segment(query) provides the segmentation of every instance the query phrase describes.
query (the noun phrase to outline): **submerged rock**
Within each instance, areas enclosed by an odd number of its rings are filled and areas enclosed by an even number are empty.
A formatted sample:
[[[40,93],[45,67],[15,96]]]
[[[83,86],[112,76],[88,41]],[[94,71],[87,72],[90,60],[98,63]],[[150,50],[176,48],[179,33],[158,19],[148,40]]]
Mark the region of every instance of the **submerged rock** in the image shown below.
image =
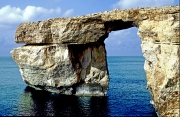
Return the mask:
[[[123,10],[116,9],[108,12],[70,18],[57,18],[36,22],[21,23],[16,31],[15,38],[15,43],[24,43],[27,45],[16,48],[10,52],[14,60],[20,68],[20,72],[24,81],[31,86],[52,92],[70,95],[87,96],[105,96],[108,89],[109,77],[106,58],[106,53],[104,41],[108,36],[111,31],[121,30],[133,27],[138,27],[138,34],[143,42],[141,44],[143,56],[145,57],[145,61],[144,68],[146,72],[147,84],[147,89],[150,91],[155,110],[159,116],[179,116],[180,107],[179,92],[180,68],[180,48],[179,25],[179,14],[180,10],[178,5],[176,6],[158,7],[138,8]]]

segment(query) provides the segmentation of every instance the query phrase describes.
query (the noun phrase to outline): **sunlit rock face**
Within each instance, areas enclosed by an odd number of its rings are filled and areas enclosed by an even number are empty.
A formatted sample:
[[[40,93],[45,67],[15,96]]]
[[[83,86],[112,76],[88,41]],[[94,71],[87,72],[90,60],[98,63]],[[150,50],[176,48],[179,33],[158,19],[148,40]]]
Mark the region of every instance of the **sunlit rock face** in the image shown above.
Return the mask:
[[[116,9],[108,12],[98,13],[84,16],[69,18],[55,18],[37,22],[29,22],[20,24],[16,31],[15,38],[15,43],[25,43],[26,45],[15,49],[10,52],[14,60],[20,68],[20,72],[24,81],[31,86],[52,92],[60,93],[61,94],[85,96],[105,96],[108,89],[109,77],[106,58],[106,52],[104,42],[108,35],[111,31],[121,30],[133,27],[138,27],[138,34],[142,41],[141,47],[145,61],[144,68],[146,72],[147,84],[147,88],[150,92],[154,103],[154,107],[159,116],[179,116],[180,107],[179,92],[180,68],[180,47],[179,24],[179,13],[180,11],[179,6],[169,6],[165,7],[138,8],[123,10]]]
[[[173,13],[171,14],[170,14],[159,16],[159,20],[152,20],[142,21],[140,27],[139,25],[139,29],[138,33],[142,40],[142,51],[145,58],[145,61],[144,68],[146,72],[147,84],[147,89],[149,89],[151,93],[154,104],[155,109],[160,113],[157,114],[164,116],[179,116],[180,106],[180,102],[179,97],[180,93],[179,89],[180,71],[180,47],[179,26],[179,13]],[[165,17],[167,18],[162,18]]]
[[[74,94],[77,95],[98,96],[102,96],[106,95],[108,86],[108,80],[109,80],[106,62],[106,52],[103,44],[91,44],[81,45],[51,44],[47,45],[35,46],[34,45],[28,46],[23,46],[13,50],[11,53],[14,59],[17,63],[20,68],[20,72],[24,81],[28,84],[38,87],[51,92],[66,94],[70,95]]]

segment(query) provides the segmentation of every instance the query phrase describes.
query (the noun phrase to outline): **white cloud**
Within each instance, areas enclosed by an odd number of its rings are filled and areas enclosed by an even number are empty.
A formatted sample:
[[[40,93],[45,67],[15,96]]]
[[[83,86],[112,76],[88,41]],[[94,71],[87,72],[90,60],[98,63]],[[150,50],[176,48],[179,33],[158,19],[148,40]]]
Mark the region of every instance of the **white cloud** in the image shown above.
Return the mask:
[[[72,15],[74,11],[74,9],[70,9],[66,11],[63,15],[64,17],[68,17]]]
[[[58,7],[54,9],[47,9],[42,7],[28,6],[23,9],[22,9],[18,7],[13,7],[9,5],[7,5],[1,8],[0,9],[0,33],[1,31],[0,38],[0,49],[5,48],[9,46],[9,48],[8,50],[12,49],[16,45],[14,41],[14,37],[15,31],[17,27],[20,23],[34,21],[44,20],[46,19],[55,17],[60,16],[59,14],[61,13],[61,9]],[[0,57],[1,55],[3,53],[0,53]]]
[[[110,43],[112,43],[112,41],[116,41],[115,44],[120,44],[121,42],[127,38],[130,38],[131,37],[131,33],[132,29],[124,29],[126,30],[113,31],[110,33],[108,39],[105,40],[105,42]],[[119,42],[120,39],[122,41]],[[118,43],[117,42],[118,40]]]
[[[42,19],[46,18],[52,14],[58,14],[62,11],[61,10],[59,7],[55,9],[46,9],[42,7],[28,6],[24,9],[22,9],[18,7],[12,7],[9,5],[5,6],[0,9],[0,25],[1,23],[0,27],[2,27],[2,25],[9,24],[15,24],[23,22],[38,20],[42,20]]]
[[[119,0],[119,1],[111,6],[114,8],[116,8],[125,9],[139,7],[143,7],[158,6],[163,6],[172,5],[176,2],[173,0]]]
[[[141,45],[141,41],[137,34],[137,28],[133,27],[133,28],[126,29],[124,30],[116,31],[112,31],[109,35],[109,36],[105,41],[105,45],[108,57],[109,56],[120,56],[118,55],[125,56],[136,55],[140,56],[142,55],[141,48],[140,43]]]

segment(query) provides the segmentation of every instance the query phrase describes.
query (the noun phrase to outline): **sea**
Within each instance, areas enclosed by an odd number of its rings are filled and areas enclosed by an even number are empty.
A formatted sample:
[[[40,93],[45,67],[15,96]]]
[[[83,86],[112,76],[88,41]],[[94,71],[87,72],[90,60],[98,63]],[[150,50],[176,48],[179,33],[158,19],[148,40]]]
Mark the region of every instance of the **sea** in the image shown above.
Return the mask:
[[[155,117],[157,116],[152,104],[150,102],[151,98],[150,93],[146,88],[146,77],[144,69],[144,58],[141,56],[108,56],[107,59],[108,68],[110,77],[109,88],[107,96],[101,97],[83,97],[55,94],[40,90],[36,90],[30,87],[23,81],[19,71],[19,69],[15,62],[11,59],[13,58],[9,56],[10,57],[0,57],[0,116],[97,116],[117,117],[124,116],[130,117],[135,116],[147,117],[148,116]]]

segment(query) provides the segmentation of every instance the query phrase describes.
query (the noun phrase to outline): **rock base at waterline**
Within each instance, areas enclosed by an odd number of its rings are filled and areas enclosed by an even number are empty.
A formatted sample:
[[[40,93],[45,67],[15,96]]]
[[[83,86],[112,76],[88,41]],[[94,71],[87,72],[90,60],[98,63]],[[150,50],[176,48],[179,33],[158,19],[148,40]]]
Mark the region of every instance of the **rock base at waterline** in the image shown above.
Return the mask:
[[[58,93],[72,95],[72,94],[76,95],[91,96],[105,96],[107,92],[109,79],[107,68],[106,57],[106,53],[105,48],[103,42],[102,44],[72,45],[48,44],[50,45],[30,45],[24,46],[14,49],[11,53],[14,60],[18,65],[20,69],[20,72],[24,81],[28,84],[48,91]]]

